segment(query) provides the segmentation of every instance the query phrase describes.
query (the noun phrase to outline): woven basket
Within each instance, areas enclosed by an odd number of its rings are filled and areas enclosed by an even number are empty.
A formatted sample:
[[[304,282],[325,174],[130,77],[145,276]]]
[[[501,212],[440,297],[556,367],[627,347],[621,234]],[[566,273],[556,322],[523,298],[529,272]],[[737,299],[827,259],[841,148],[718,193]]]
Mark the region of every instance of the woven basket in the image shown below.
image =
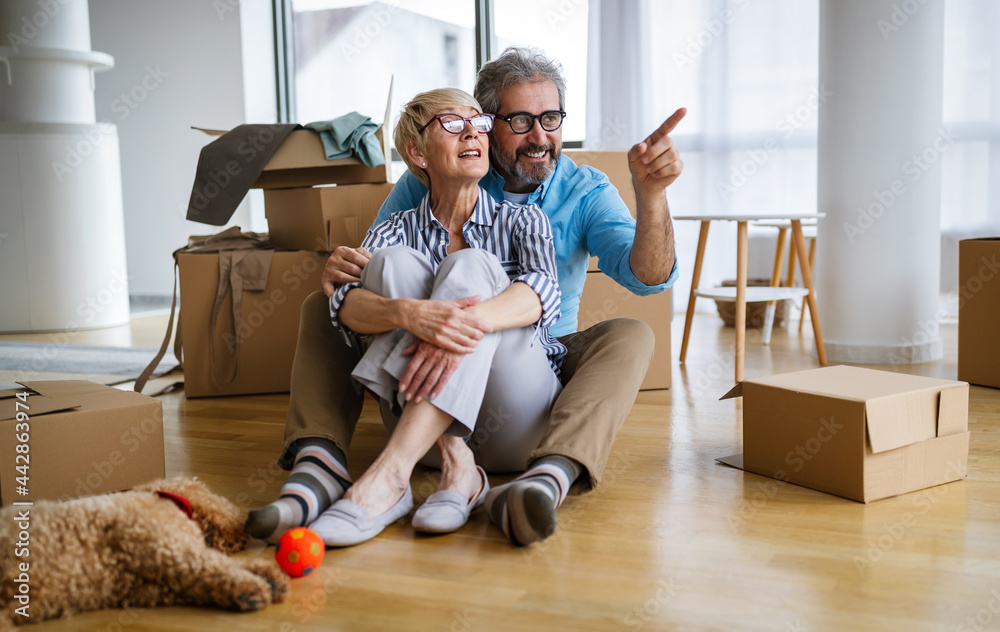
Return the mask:
[[[764,321],[767,304],[766,302],[746,303],[746,328],[762,328]],[[715,300],[719,315],[727,326],[735,327],[735,302]],[[778,327],[783,326],[787,314],[789,299],[777,301],[773,326]],[[770,286],[770,279],[762,278],[747,279],[747,286]],[[737,285],[735,280],[724,280],[722,284],[725,288]],[[782,286],[787,285],[781,281]]]

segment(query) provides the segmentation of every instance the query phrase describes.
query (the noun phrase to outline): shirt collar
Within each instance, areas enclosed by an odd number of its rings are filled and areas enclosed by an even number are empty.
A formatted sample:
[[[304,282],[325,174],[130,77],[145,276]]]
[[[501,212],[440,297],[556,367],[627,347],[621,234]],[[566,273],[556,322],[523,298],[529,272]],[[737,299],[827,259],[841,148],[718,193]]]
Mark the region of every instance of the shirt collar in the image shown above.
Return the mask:
[[[497,202],[481,185],[476,205],[467,223],[471,223],[488,226],[493,225],[497,211]],[[434,216],[430,206],[430,193],[428,192],[421,201],[417,210],[418,216],[423,225],[428,226],[436,225],[445,228]]]

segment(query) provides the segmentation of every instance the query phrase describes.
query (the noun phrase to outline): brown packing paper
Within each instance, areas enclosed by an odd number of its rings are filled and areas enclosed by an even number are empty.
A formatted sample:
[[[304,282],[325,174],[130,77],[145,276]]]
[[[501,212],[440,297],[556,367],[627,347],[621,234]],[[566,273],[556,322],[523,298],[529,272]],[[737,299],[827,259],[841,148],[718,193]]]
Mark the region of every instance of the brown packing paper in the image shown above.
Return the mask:
[[[391,135],[387,131],[387,125],[391,120],[392,83],[391,81],[382,125],[375,132],[383,147],[384,164],[376,167],[368,167],[355,157],[327,161],[319,133],[309,129],[302,129],[291,132],[270,158],[251,188],[273,189],[280,188],[304,187],[327,184],[385,183],[389,181],[392,143]],[[225,134],[225,130],[191,127],[213,137]],[[242,148],[238,153],[248,153],[254,151],[253,147]]]

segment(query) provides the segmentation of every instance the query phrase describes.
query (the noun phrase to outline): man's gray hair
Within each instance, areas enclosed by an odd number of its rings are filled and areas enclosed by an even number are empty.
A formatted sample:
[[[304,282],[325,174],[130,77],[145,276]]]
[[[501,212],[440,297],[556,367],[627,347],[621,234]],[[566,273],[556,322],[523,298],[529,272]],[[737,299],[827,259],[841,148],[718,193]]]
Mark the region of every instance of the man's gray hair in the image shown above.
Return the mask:
[[[484,113],[499,113],[500,103],[499,92],[507,87],[544,80],[552,82],[557,89],[559,97],[559,109],[564,111],[566,84],[561,64],[544,56],[539,50],[531,48],[512,46],[504,50],[498,58],[483,65],[479,72],[474,92],[475,98],[482,105]]]

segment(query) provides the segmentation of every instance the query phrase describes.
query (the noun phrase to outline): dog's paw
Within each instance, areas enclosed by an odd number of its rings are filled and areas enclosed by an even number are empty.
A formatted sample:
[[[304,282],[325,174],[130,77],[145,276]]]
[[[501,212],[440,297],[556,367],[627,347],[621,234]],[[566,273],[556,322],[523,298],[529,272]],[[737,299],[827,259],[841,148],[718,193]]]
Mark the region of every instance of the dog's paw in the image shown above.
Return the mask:
[[[275,563],[262,559],[246,560],[245,568],[249,571],[261,577],[269,584],[271,591],[272,602],[279,603],[285,599],[290,588],[290,582],[289,578]]]
[[[229,603],[218,604],[239,611],[254,611],[264,608],[272,602],[272,591],[268,582],[263,578],[254,575],[250,575],[231,587]]]
[[[235,609],[244,612],[249,612],[259,610],[269,605],[270,601],[269,596],[258,595],[244,593],[237,596],[235,605]]]

